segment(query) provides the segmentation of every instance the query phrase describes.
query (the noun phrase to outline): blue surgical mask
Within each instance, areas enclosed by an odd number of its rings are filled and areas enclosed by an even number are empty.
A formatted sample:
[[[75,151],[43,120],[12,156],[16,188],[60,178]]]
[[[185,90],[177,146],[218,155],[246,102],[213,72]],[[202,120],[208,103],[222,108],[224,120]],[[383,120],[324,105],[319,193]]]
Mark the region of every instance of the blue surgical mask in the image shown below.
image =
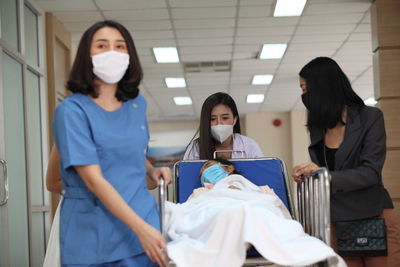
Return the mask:
[[[204,183],[209,183],[214,185],[215,184],[230,174],[222,168],[221,165],[222,164],[216,164],[214,165],[209,167],[204,170],[201,176],[201,182],[204,187]]]

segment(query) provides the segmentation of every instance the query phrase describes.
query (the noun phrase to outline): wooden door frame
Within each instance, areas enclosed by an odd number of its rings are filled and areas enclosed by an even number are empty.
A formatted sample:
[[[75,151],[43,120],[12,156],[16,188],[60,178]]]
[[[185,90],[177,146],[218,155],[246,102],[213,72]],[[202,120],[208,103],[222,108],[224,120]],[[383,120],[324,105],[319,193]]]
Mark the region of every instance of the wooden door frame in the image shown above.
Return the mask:
[[[45,16],[46,34],[46,53],[47,75],[48,110],[48,129],[49,143],[50,153],[51,148],[54,143],[52,131],[52,127],[51,127],[54,117],[54,113],[57,103],[56,77],[55,68],[56,47],[58,42],[60,44],[69,52],[65,60],[65,71],[66,69],[65,77],[68,77],[68,73],[70,69],[71,63],[70,56],[71,58],[71,34],[59,20],[50,12],[46,12]],[[60,199],[60,195],[52,192],[50,198],[52,214],[52,219]],[[67,95],[67,91],[65,87],[64,95]]]

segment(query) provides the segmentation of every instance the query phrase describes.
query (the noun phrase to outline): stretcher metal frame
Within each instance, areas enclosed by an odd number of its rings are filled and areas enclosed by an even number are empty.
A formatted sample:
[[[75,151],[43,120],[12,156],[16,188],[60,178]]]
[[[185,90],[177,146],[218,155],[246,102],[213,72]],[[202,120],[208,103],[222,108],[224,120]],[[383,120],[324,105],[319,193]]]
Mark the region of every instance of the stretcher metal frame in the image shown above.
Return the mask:
[[[321,168],[313,173],[311,177],[305,177],[303,183],[297,185],[298,221],[303,225],[305,232],[322,240],[329,246],[331,245],[330,213],[330,187],[329,174],[327,168]]]
[[[302,224],[304,231],[310,235],[318,238],[324,242],[329,246],[331,246],[331,236],[330,213],[330,185],[329,172],[325,167],[317,169],[310,177],[304,177],[304,182],[297,185],[297,220]],[[330,265],[326,261],[310,265],[310,267],[324,267]]]
[[[250,161],[271,159],[280,161],[281,169],[285,182],[290,211],[293,218],[301,223],[306,233],[318,238],[330,246],[331,242],[330,229],[330,187],[329,174],[326,168],[321,168],[316,171],[309,177],[304,177],[304,182],[297,185],[297,202],[295,206],[293,200],[291,193],[292,179],[289,179],[285,162],[281,159],[274,157],[267,157],[255,159],[232,159],[236,161]],[[165,224],[165,204],[168,194],[168,186],[161,178],[158,194],[159,202],[160,220],[161,232],[166,239]],[[183,161],[179,161],[174,164],[173,170],[172,191],[172,200],[175,204],[177,200],[177,190],[179,175],[179,163]],[[243,266],[247,267],[273,264],[261,257],[247,258]],[[205,162],[208,160],[186,160],[183,162],[197,162],[201,161]],[[314,266],[327,266],[326,262],[311,265]],[[167,267],[172,267],[176,265],[171,260]]]

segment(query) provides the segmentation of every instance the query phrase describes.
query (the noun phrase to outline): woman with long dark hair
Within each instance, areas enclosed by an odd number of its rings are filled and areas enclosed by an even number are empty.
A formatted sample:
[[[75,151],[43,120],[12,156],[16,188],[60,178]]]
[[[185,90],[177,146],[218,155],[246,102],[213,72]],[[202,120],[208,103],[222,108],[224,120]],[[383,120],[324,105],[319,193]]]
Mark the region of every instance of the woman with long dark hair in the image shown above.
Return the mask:
[[[217,153],[216,157],[221,158],[250,158],[263,157],[263,153],[255,141],[248,137],[241,135],[240,123],[240,119],[236,105],[233,99],[229,94],[218,92],[208,97],[203,103],[200,117],[199,136],[198,138],[190,142],[184,156],[184,160],[189,159],[214,159],[214,151],[226,151]]]
[[[62,190],[64,198],[61,206],[60,221],[60,233],[61,265],[66,267],[73,266],[166,266],[165,242],[159,230],[160,224],[158,212],[154,198],[147,190],[146,175],[151,178],[149,183],[157,186],[160,177],[171,180],[168,168],[155,169],[146,159],[145,155],[149,138],[146,115],[146,102],[138,88],[143,76],[138,56],[131,36],[128,30],[119,23],[112,21],[102,21],[91,26],[82,36],[68,82],[68,89],[74,93],[62,102],[56,109],[53,127],[56,147],[52,152],[52,170],[60,169],[62,183],[56,181],[57,175],[49,179],[50,190],[58,192]]]
[[[400,262],[400,227],[393,206],[392,201],[382,182],[382,168],[384,164],[386,153],[386,137],[383,114],[378,108],[366,106],[358,95],[354,92],[348,79],[337,63],[329,57],[318,57],[309,62],[300,71],[300,86],[303,92],[302,100],[308,112],[307,119],[307,127],[310,133],[311,143],[308,149],[312,161],[295,167],[292,176],[296,182],[301,183],[304,175],[308,176],[320,166],[328,168],[330,172],[331,186],[331,203],[332,239],[333,247],[337,250],[337,238],[336,233],[341,222],[353,221],[355,226],[361,224],[360,220],[369,220],[375,218],[383,218],[386,224],[388,245],[387,256],[380,256],[372,257],[372,253],[345,256],[344,259],[349,266],[398,266]]]

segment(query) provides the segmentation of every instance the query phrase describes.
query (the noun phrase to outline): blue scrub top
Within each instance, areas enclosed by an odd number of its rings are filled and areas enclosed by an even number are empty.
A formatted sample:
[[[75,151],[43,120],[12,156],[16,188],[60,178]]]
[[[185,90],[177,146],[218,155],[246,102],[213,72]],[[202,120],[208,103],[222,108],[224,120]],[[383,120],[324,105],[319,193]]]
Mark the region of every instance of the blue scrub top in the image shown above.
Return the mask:
[[[149,224],[159,229],[159,217],[154,197],[148,191],[146,181],[145,156],[149,138],[146,116],[146,102],[143,96],[139,94],[136,98],[124,102],[120,108],[112,112],[104,110],[86,95],[75,93],[63,101],[56,109],[53,127],[56,145],[61,157],[61,173],[64,186],[64,200],[61,207],[60,224],[61,264],[96,264],[118,260],[136,255],[144,251],[135,233],[109,212],[98,199],[87,188],[73,166],[97,164],[101,167],[103,175],[114,187],[133,210]]]

